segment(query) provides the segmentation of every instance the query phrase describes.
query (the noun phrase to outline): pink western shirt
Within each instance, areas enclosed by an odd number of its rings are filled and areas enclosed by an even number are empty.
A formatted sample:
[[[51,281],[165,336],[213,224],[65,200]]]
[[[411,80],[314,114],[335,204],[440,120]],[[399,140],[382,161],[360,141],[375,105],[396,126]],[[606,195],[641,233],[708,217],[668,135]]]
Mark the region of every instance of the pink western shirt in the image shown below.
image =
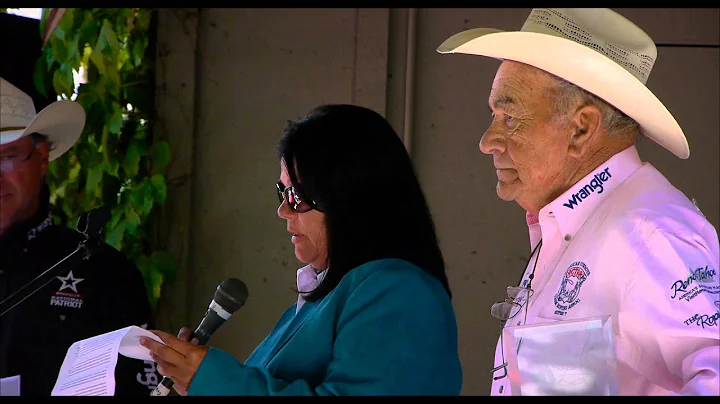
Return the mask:
[[[537,217],[527,214],[531,248],[543,240],[532,284],[533,295],[522,311],[506,324],[512,326],[546,322],[609,315],[612,320],[617,367],[618,395],[720,395],[720,288],[719,277],[720,257],[717,231],[691,201],[671,184],[650,164],[642,162],[634,146],[614,156],[540,211]],[[508,376],[492,383],[491,395],[507,395],[511,393]],[[526,284],[534,264],[534,258],[524,273],[522,284]],[[499,340],[493,367],[502,364]]]

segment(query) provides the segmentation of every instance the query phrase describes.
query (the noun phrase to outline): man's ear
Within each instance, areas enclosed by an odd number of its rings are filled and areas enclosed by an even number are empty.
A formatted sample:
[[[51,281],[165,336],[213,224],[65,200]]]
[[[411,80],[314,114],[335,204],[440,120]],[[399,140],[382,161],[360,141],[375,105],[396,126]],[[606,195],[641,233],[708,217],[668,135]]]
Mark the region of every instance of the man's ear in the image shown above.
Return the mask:
[[[570,141],[569,148],[569,155],[575,158],[582,159],[588,152],[593,139],[601,132],[602,126],[602,113],[596,105],[586,105],[579,108],[575,113],[571,121],[571,126],[573,130]]]

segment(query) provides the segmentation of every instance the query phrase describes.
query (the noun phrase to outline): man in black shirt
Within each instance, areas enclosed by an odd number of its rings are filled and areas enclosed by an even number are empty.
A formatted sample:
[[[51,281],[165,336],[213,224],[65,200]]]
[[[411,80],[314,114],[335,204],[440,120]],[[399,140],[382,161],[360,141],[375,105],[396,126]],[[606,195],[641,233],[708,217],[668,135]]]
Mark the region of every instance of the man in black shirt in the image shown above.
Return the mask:
[[[141,273],[124,255],[101,241],[88,260],[69,260],[57,267],[48,279],[49,283],[0,317],[0,378],[19,375],[21,379],[21,396],[50,395],[67,351],[74,342],[132,325],[152,327],[152,313]],[[50,104],[37,114],[33,100],[24,90],[32,87],[31,81],[14,84],[0,77],[0,303],[29,283],[39,275],[72,253],[85,238],[82,234],[71,229],[54,225],[49,207],[49,191],[43,179],[49,163],[69,149],[79,137],[85,124],[85,113],[80,105],[72,101],[61,101]],[[160,379],[154,364],[120,356],[117,363],[115,396],[148,396]],[[34,64],[25,64],[19,67],[32,71]],[[3,76],[9,66],[3,62]]]

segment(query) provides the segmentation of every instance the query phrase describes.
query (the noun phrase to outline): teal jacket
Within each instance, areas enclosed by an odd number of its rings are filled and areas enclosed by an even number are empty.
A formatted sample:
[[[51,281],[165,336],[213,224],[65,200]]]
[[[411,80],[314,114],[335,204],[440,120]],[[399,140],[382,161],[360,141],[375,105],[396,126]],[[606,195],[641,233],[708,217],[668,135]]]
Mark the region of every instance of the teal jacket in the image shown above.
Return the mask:
[[[414,395],[460,395],[462,374],[458,353],[457,325],[451,302],[441,283],[412,264],[398,259],[383,259],[367,263],[349,272],[332,292],[319,301],[305,303],[296,315],[295,304],[283,314],[273,330],[243,364],[222,350],[211,348],[200,365],[190,385],[188,395]]]

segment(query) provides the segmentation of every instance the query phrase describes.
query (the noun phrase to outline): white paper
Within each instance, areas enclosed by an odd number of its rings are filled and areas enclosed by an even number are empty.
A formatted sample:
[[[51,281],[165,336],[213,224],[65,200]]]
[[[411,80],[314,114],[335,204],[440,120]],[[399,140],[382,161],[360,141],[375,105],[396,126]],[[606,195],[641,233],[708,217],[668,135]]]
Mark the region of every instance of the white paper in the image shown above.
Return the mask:
[[[139,336],[145,336],[162,343],[158,336],[142,328],[134,326],[124,328],[76,342],[69,348],[60,370],[58,378],[51,394],[53,396],[113,396],[115,391],[115,369],[117,364],[118,354],[135,359],[150,360],[149,350],[139,344]]]
[[[4,378],[0,378],[0,396],[20,396],[20,381],[21,379],[19,375],[13,376]]]
[[[612,323],[608,315],[598,318],[592,318],[536,324],[514,327],[507,327],[504,331],[504,346],[513,395],[614,395],[616,391],[615,371],[616,367],[612,339]]]

